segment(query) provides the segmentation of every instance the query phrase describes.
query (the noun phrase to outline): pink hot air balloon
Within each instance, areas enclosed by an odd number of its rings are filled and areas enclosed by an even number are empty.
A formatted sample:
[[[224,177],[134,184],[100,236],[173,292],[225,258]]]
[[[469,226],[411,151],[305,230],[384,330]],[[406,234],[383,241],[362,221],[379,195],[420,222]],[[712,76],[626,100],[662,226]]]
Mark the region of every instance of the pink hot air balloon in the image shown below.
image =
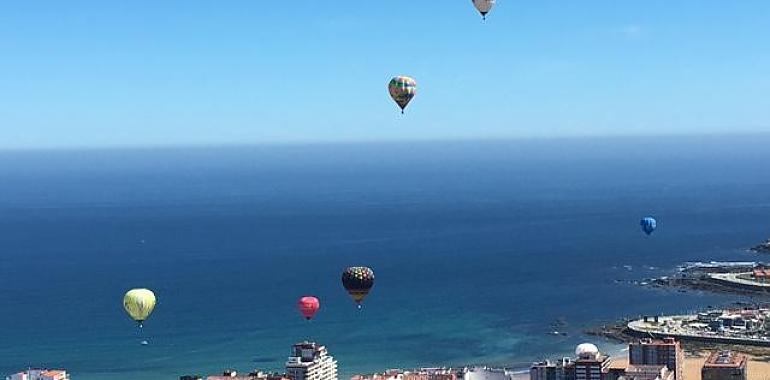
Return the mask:
[[[320,308],[320,304],[319,300],[315,297],[311,296],[305,296],[300,299],[298,303],[298,308],[300,312],[307,320],[311,320],[315,315]]]

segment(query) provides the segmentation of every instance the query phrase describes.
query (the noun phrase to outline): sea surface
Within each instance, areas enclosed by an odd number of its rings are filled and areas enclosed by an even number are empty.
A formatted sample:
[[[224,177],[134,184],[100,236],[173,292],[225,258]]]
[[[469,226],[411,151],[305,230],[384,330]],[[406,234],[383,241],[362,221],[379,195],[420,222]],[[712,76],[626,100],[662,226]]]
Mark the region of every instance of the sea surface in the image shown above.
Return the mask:
[[[215,148],[30,151],[0,152],[0,376],[31,366],[66,367],[76,380],[173,380],[184,374],[214,374],[226,368],[280,370],[293,343],[309,338],[325,344],[338,361],[342,376],[400,367],[483,364],[525,367],[533,360],[570,354],[576,344],[592,340],[605,352],[618,353],[621,346],[582,334],[585,328],[640,314],[680,313],[744,300],[733,296],[648,289],[628,282],[673,272],[678,264],[691,260],[762,260],[744,249],[770,236],[770,136],[719,137],[721,136],[272,146]],[[359,312],[340,285],[340,271],[349,265],[368,265],[376,271],[376,285]],[[141,333],[122,310],[122,293],[135,286],[152,288],[160,302]],[[303,295],[319,296],[323,308],[309,324],[297,314],[296,300]],[[643,236],[638,219],[648,214],[658,217],[659,229],[650,237]]]

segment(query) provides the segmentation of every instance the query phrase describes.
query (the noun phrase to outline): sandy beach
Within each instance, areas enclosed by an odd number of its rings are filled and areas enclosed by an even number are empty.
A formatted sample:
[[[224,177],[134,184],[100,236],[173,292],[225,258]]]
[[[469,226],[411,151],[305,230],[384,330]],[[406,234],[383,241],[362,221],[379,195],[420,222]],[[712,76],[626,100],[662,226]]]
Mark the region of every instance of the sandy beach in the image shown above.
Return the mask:
[[[766,380],[770,379],[770,363],[764,358],[760,358],[749,355],[748,370],[748,380]],[[701,369],[708,355],[708,354],[704,352],[696,357],[686,357],[684,371],[686,380],[701,380]]]

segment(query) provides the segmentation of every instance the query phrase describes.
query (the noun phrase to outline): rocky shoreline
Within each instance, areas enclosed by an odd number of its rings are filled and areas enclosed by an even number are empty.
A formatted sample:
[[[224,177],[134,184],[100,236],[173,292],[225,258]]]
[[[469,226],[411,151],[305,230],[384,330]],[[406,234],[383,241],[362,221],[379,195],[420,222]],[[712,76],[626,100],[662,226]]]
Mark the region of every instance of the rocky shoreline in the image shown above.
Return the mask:
[[[768,239],[768,240],[758,245],[751,248],[749,250],[757,253],[770,253],[770,239]]]
[[[600,337],[613,342],[620,343],[629,343],[639,339],[633,335],[627,326],[629,320],[622,320],[615,323],[587,329],[584,332],[586,335]]]
[[[682,270],[678,275],[655,278],[639,282],[643,286],[665,289],[672,289],[680,292],[695,291],[730,294],[747,296],[770,295],[768,291],[737,287],[711,280],[706,274],[711,271],[707,270],[703,272],[689,272]],[[695,353],[707,350],[718,350],[727,349],[743,353],[770,361],[770,348],[749,345],[735,344],[713,343],[686,339],[681,341],[686,351]],[[587,329],[583,332],[587,335],[599,337],[617,343],[628,343],[636,341],[640,338],[638,334],[627,327],[630,320],[626,319],[613,323]],[[739,308],[750,307],[770,307],[766,302],[737,302],[730,306]],[[748,249],[753,252],[770,254],[770,238],[769,240]],[[729,267],[720,269],[730,271]],[[760,267],[767,266],[760,263]]]
[[[647,286],[655,288],[665,288],[676,289],[681,292],[692,291],[703,291],[715,293],[723,293],[747,296],[766,295],[770,296],[767,291],[736,287],[712,281],[706,278],[694,277],[666,277],[662,278],[649,279]]]
[[[735,344],[713,343],[684,339],[681,342],[685,351],[695,353],[704,351],[723,350],[730,350],[746,354],[757,357],[763,357],[770,360],[770,348],[756,346]],[[615,323],[593,328],[589,328],[583,332],[587,335],[599,337],[617,343],[629,343],[637,341],[641,338],[627,327],[628,320],[622,320]]]

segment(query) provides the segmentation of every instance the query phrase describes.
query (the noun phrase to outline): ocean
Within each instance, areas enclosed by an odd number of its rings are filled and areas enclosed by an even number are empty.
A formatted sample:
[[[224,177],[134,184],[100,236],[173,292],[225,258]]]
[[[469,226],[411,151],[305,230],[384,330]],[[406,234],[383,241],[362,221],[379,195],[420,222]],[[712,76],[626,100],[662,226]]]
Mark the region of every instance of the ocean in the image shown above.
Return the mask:
[[[618,354],[622,346],[582,334],[586,328],[641,314],[679,313],[746,300],[735,296],[644,288],[628,282],[672,273],[681,262],[696,260],[763,260],[745,249],[770,236],[770,136],[699,137],[593,138],[538,140],[332,144],[238,147],[33,151],[0,152],[0,376],[29,367],[65,367],[76,380],[173,380],[184,374],[215,374],[226,368],[281,370],[292,344],[309,338],[325,345],[339,362],[341,377],[399,367],[483,364],[525,368],[532,360],[569,355],[576,344],[590,340],[603,351]],[[122,294],[132,287],[149,287],[158,295],[159,305],[140,333],[122,309]],[[377,283],[359,312],[340,284],[341,270],[354,264],[373,267]],[[313,322],[303,321],[296,309],[296,300],[305,294],[319,297],[322,308]],[[658,217],[659,229],[649,238],[641,232],[638,219],[649,214]]]

